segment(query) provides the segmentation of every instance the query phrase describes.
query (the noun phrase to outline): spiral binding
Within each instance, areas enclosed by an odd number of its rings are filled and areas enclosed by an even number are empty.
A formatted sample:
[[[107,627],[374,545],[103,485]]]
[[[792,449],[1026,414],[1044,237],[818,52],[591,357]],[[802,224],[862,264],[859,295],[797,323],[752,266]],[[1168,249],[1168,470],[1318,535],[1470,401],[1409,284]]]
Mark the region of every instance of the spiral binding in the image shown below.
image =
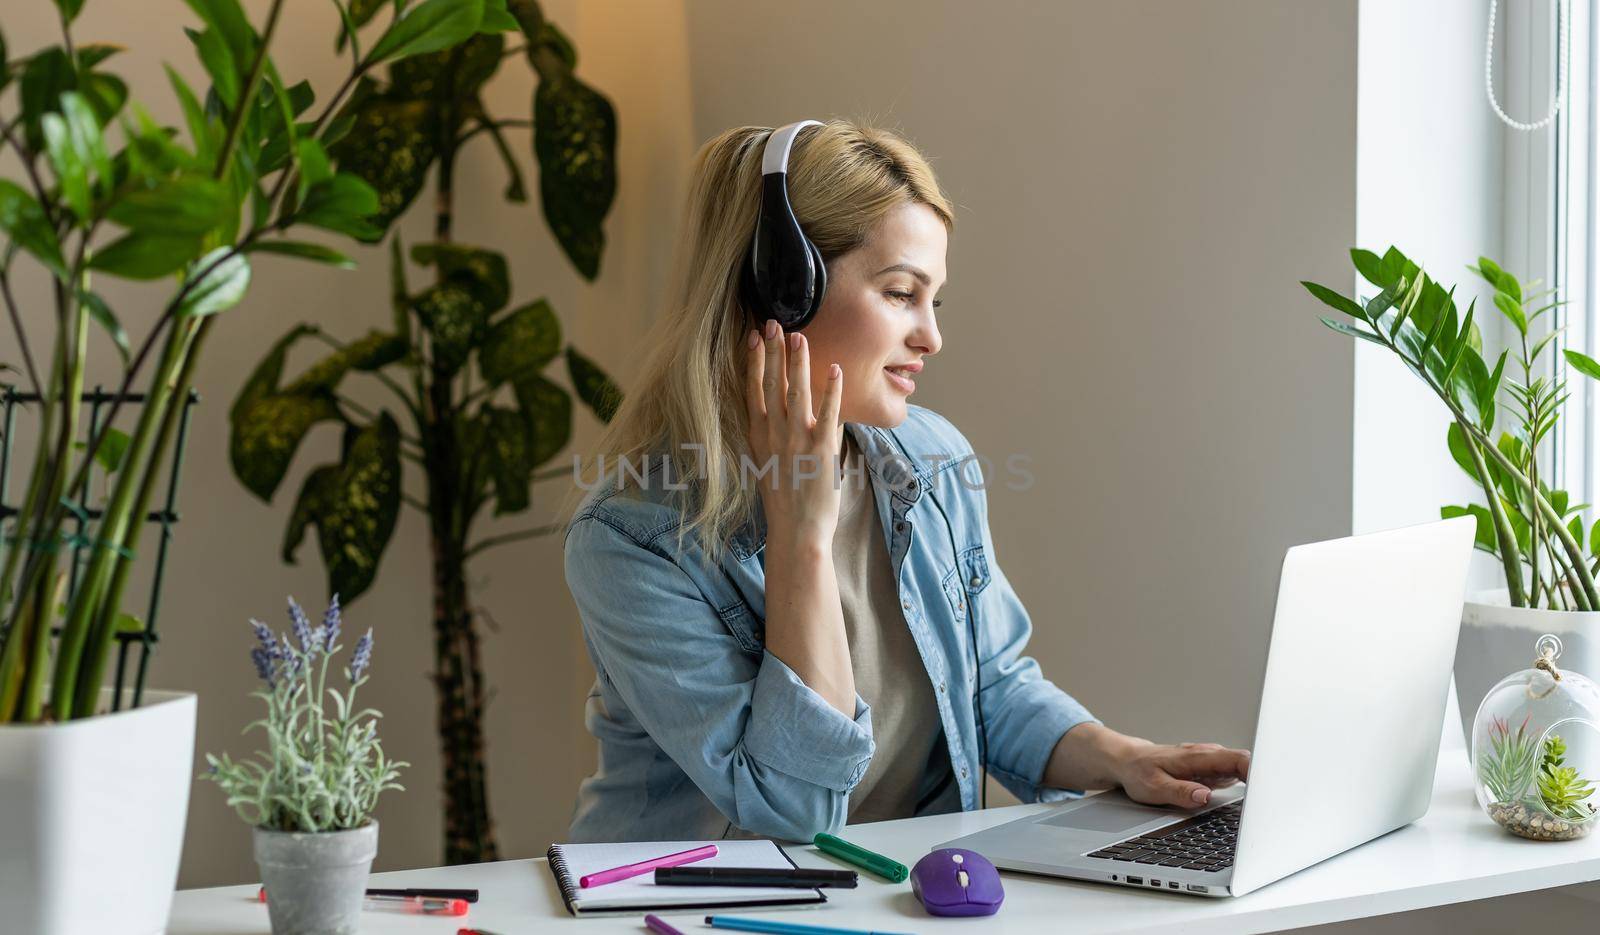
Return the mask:
[[[573,903],[577,896],[575,883],[569,872],[562,852],[559,845],[552,844],[547,851],[547,859],[554,874],[566,908],[570,914],[576,915]]]

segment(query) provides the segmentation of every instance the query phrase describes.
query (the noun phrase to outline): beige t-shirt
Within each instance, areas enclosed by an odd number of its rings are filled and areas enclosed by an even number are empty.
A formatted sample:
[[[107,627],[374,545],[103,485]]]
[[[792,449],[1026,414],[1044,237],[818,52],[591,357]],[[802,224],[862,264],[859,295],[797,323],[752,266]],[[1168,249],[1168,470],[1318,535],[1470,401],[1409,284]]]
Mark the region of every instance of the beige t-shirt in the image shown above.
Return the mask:
[[[846,431],[838,526],[833,539],[833,556],[857,692],[871,708],[875,753],[863,778],[850,795],[848,823],[908,818],[912,815],[960,810],[960,803],[932,685],[902,611],[885,535],[861,451]]]

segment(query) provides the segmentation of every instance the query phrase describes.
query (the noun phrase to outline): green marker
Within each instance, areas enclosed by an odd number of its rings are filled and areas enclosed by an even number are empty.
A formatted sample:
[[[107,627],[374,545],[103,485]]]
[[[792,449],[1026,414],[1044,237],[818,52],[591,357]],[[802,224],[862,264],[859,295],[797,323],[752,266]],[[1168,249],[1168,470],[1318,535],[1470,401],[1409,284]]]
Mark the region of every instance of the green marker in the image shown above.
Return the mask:
[[[904,882],[908,877],[910,872],[906,866],[889,858],[867,850],[826,833],[817,833],[813,842],[815,846],[825,853],[850,863],[894,883]]]

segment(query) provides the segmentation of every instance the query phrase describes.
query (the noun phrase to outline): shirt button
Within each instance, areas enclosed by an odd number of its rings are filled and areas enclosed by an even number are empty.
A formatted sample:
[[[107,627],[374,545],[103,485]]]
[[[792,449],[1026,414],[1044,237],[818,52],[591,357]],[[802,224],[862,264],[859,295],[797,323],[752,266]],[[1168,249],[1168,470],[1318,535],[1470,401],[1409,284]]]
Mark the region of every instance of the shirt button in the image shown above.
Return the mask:
[[[941,694],[946,692],[946,683],[942,681],[938,684],[938,689]]]
[[[968,772],[966,768],[962,767],[960,771],[961,778],[967,778]]]
[[[902,603],[903,608],[908,610],[912,608],[912,602],[907,600]]]
[[[976,587],[981,583],[981,578],[975,575],[970,582],[971,586]]]

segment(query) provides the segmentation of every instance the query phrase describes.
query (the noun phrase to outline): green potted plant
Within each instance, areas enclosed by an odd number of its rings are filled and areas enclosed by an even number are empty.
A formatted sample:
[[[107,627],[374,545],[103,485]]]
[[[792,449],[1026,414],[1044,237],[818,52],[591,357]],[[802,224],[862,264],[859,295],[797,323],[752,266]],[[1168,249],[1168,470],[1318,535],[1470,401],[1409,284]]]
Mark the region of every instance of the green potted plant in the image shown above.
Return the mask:
[[[349,80],[318,109],[309,83],[287,81],[269,55],[274,39],[291,26],[283,0],[268,3],[259,30],[235,0],[188,0],[190,35],[211,85],[201,94],[170,68],[167,75],[184,117],[182,130],[160,126],[129,98],[127,85],[105,67],[120,47],[80,42],[73,32],[85,0],[35,4],[62,24],[60,43],[17,57],[0,45],[0,143],[14,158],[16,177],[0,179],[0,293],[10,378],[39,397],[38,439],[14,514],[0,515],[0,787],[0,838],[13,853],[35,855],[0,874],[8,925],[30,932],[150,932],[164,926],[177,873],[192,765],[194,697],[152,692],[141,709],[105,714],[107,661],[119,631],[134,622],[122,606],[149,505],[173,441],[199,356],[217,324],[248,292],[254,258],[263,252],[346,267],[350,260],[332,247],[298,238],[309,229],[366,238],[378,230],[367,218],[382,209],[375,189],[355,173],[336,170],[329,155],[353,126],[335,115],[362,75],[408,57],[435,52],[478,34],[516,28],[502,0],[422,0],[399,8],[382,35],[351,60]],[[82,416],[91,329],[104,330],[122,357],[121,385],[91,434]],[[168,283],[164,299],[129,310],[110,307],[107,278]],[[52,299],[47,328],[29,333],[15,286],[31,276]],[[115,464],[103,502],[91,513],[77,508],[95,464]],[[114,878],[121,886],[115,899],[84,899]],[[65,558],[79,542],[88,544],[81,568]],[[71,855],[69,860],[36,859],[47,852]]]
[[[1482,503],[1442,506],[1441,517],[1472,515],[1477,519],[1477,547],[1498,561],[1506,587],[1471,594],[1464,609],[1455,672],[1461,716],[1469,737],[1480,700],[1540,633],[1558,634],[1573,668],[1580,672],[1600,671],[1600,520],[1586,527],[1583,516],[1588,504],[1576,503],[1566,490],[1550,487],[1550,440],[1569,396],[1568,367],[1585,378],[1600,379],[1600,363],[1577,350],[1550,353],[1562,328],[1553,325],[1551,312],[1563,304],[1554,290],[1527,283],[1484,256],[1470,270],[1488,286],[1496,313],[1510,325],[1511,346],[1495,354],[1485,353],[1475,298],[1461,311],[1454,286],[1446,289],[1393,246],[1382,255],[1361,248],[1350,251],[1355,270],[1377,292],[1369,298],[1352,296],[1309,281],[1302,284],[1312,295],[1350,320],[1322,319],[1329,328],[1394,353],[1439,399],[1452,417],[1444,441],[1453,460],[1482,492]]]
[[[357,931],[367,877],[378,846],[378,824],[371,816],[382,791],[404,789],[395,781],[407,763],[386,759],[377,736],[378,710],[357,707],[356,692],[368,680],[374,644],[371,628],[356,643],[342,679],[329,680],[329,667],[343,647],[341,614],[337,595],[316,628],[291,597],[289,601],[290,633],[275,633],[261,621],[251,620],[256,642],[249,654],[263,687],[252,694],[264,702],[267,714],[247,727],[265,732],[268,749],[253,760],[233,761],[227,754],[206,756],[210,769],[200,777],[218,783],[228,802],[250,826],[274,935],[344,935]]]
[[[487,520],[527,512],[534,482],[571,478],[570,468],[546,466],[569,443],[575,396],[602,420],[609,419],[621,397],[614,383],[587,357],[564,341],[555,309],[542,298],[515,304],[507,257],[494,250],[455,241],[456,169],[465,146],[493,146],[509,173],[505,197],[516,203],[529,198],[511,140],[530,130],[544,219],[576,271],[590,281],[599,273],[604,219],[614,196],[616,123],[611,103],[577,77],[577,51],[533,0],[510,0],[516,46],[498,34],[479,35],[458,46],[396,63],[385,74],[363,73],[341,115],[352,130],[330,153],[340,171],[363,177],[378,193],[377,237],[406,211],[432,175],[432,241],[404,248],[396,232],[390,239],[393,270],[392,327],[357,337],[310,323],[295,324],[268,352],[240,390],[231,410],[230,459],[237,478],[264,502],[273,500],[306,433],[322,422],[341,426],[344,440],[338,459],[312,469],[293,498],[284,541],[284,560],[294,562],[306,533],[314,526],[330,590],[351,604],[372,585],[402,507],[416,509],[428,522],[434,598],[431,606],[443,801],[443,859],[452,864],[497,859],[483,742],[486,685],[480,660],[480,609],[469,590],[468,564],[488,550],[560,530],[552,521],[494,535],[478,532]],[[521,58],[537,75],[530,121],[490,114],[481,90],[506,62]],[[331,354],[290,380],[283,377],[286,352],[302,340],[327,343]],[[341,390],[346,378],[376,380],[392,403],[369,409]],[[360,30],[387,5],[357,1],[345,32],[353,52],[361,47]],[[427,269],[429,282],[412,286],[407,261]],[[413,466],[416,488],[402,490],[406,462]],[[550,378],[563,362],[568,386]]]

